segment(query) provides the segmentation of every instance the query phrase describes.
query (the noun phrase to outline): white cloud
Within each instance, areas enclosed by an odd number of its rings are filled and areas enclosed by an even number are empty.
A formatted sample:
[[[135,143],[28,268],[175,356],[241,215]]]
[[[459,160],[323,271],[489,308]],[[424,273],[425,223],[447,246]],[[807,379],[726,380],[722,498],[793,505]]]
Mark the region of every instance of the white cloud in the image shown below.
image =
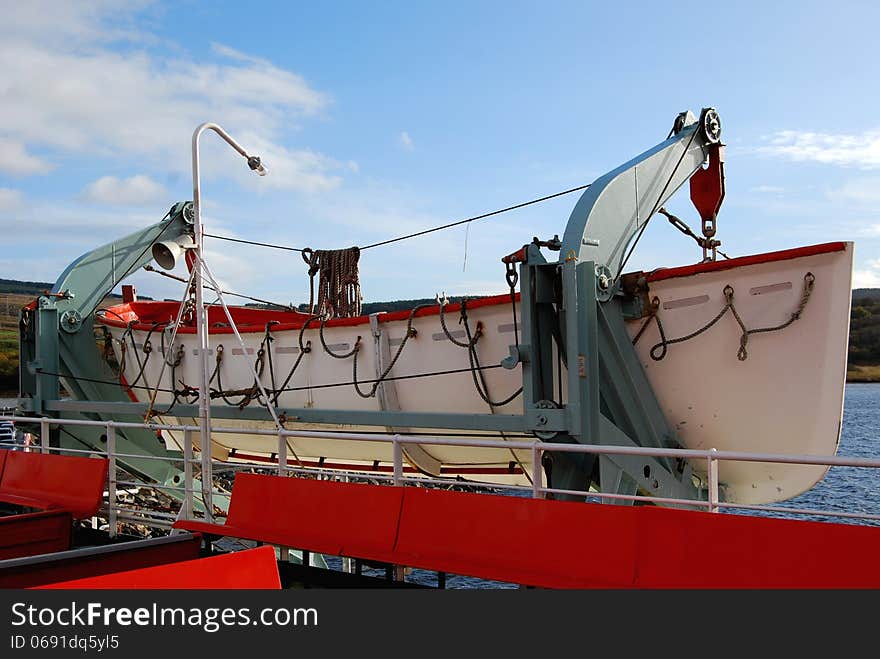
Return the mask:
[[[875,288],[880,287],[880,258],[866,262],[866,268],[853,271],[852,288]]]
[[[146,205],[166,200],[168,195],[163,186],[157,183],[145,175],[136,175],[125,179],[120,179],[113,176],[105,176],[88,185],[82,193],[83,198],[91,202],[109,205]]]
[[[207,120],[217,121],[246,148],[272,152],[279,175],[271,185],[304,190],[323,190],[339,185],[340,178],[328,173],[345,166],[309,149],[282,147],[287,132],[297,127],[299,119],[322,112],[330,103],[326,95],[311,88],[300,75],[218,44],[213,51],[223,59],[215,62],[198,62],[184,56],[165,56],[175,48],[164,48],[160,57],[144,46],[154,37],[133,27],[138,5],[107,1],[94,3],[18,3],[5,8],[0,31],[0,120],[0,168],[26,174],[45,172],[51,165],[27,153],[37,148],[50,156],[84,155],[136,159],[179,174],[190,172],[190,139],[195,127]],[[232,167],[206,167],[205,176],[228,175]],[[243,139],[245,132],[260,137],[255,147]],[[296,176],[296,182],[282,182],[281,175]]]
[[[7,212],[20,208],[22,204],[22,193],[18,190],[7,188],[0,188],[0,212]]]
[[[785,188],[780,186],[762,185],[752,187],[750,191],[761,194],[776,195],[780,195],[785,192]]]
[[[785,158],[796,161],[811,162],[873,169],[880,166],[880,130],[872,130],[857,134],[831,134],[789,130],[775,133],[766,139],[767,144],[756,148],[756,152],[771,156]]]
[[[40,158],[28,153],[24,145],[19,141],[0,137],[0,171],[14,175],[23,175],[42,174],[52,170],[54,166]]]
[[[848,181],[841,186],[828,192],[828,197],[832,200],[838,202],[847,202],[861,205],[876,206],[880,203],[880,177],[863,177]]]
[[[4,7],[3,20],[0,30],[2,36],[10,35],[50,44],[55,43],[61,38],[79,45],[97,42],[109,42],[119,40],[143,40],[146,36],[133,28],[131,18],[133,14],[154,4],[153,0],[91,0],[87,3],[59,2],[55,0],[30,0],[26,2]]]
[[[404,131],[400,133],[399,140],[400,144],[405,150],[410,151],[414,150],[414,143],[408,132]]]

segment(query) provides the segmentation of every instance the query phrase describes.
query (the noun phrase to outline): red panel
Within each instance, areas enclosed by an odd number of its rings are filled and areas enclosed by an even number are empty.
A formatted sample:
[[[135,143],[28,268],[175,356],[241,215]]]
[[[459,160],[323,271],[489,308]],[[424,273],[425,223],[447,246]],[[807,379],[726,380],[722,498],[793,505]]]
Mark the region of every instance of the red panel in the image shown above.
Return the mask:
[[[163,565],[44,585],[40,589],[258,589],[280,589],[280,580],[274,548],[267,546],[211,557]]]
[[[0,450],[0,481],[2,481],[2,475],[4,471],[5,464],[9,450]]]
[[[199,557],[201,537],[197,535],[190,536],[182,535],[175,542],[158,544],[144,544],[140,541],[120,543],[114,546],[112,552],[90,553],[77,553],[74,557],[62,552],[51,560],[34,563],[23,563],[1,566],[0,571],[0,588],[30,588],[46,584],[98,576],[111,573],[138,569],[187,560],[193,560]]]
[[[643,506],[634,507],[564,502],[418,488],[404,488],[246,474],[236,476],[227,525],[179,522],[174,527],[249,539],[336,555],[343,555],[495,580],[553,588],[880,588],[880,528],[689,511]]]
[[[402,564],[480,577],[553,588],[617,587],[621,588],[880,588],[880,569],[875,558],[880,554],[880,529],[863,526],[668,509],[649,506],[632,507],[533,500],[432,490],[406,489],[395,558]]]
[[[136,302],[110,307],[106,315],[98,318],[98,322],[111,326],[127,327],[130,323],[135,330],[147,331],[154,327],[153,322],[168,323],[174,321],[179,303],[173,302]],[[240,333],[263,333],[267,322],[273,322],[272,331],[299,330],[311,315],[293,311],[252,309],[241,307],[229,307]],[[232,334],[232,328],[225,326],[214,327],[215,323],[225,324],[229,322],[221,308],[211,307],[209,311],[210,334]],[[511,303],[509,294],[473,299],[466,304],[468,309]],[[352,318],[339,318],[328,321],[325,327],[352,326],[369,324],[369,316],[360,316]],[[411,309],[378,314],[379,323],[409,319]],[[419,310],[414,317],[439,315],[439,305],[433,305]],[[458,302],[446,305],[444,313],[448,314],[459,313],[461,306]],[[196,332],[195,326],[183,326],[178,329],[178,333],[191,334]],[[313,320],[308,327],[317,329],[320,325],[319,320]],[[515,298],[519,302],[519,293]]]
[[[651,588],[880,588],[880,567],[876,561],[880,551],[880,528],[831,523],[643,507],[639,509],[639,546],[637,587]]]
[[[43,508],[62,508],[72,513],[75,518],[81,519],[94,515],[100,506],[107,477],[108,463],[107,459],[22,452],[15,451],[8,454],[0,486],[0,500]]]
[[[0,517],[0,560],[61,551],[70,548],[72,521],[70,513],[66,511],[43,511],[45,512],[30,513]]]
[[[780,261],[832,252],[841,251],[846,248],[847,242],[835,242],[736,258],[672,268],[658,269],[646,275],[648,283],[672,278],[689,276],[706,272],[722,271],[744,266]]]
[[[137,295],[135,287],[132,285],[122,285],[123,303],[129,303],[137,301]]]
[[[411,488],[406,488],[396,554],[402,564],[418,567],[515,583],[554,588],[612,587],[632,584],[635,576],[636,538],[635,510],[627,507],[567,502]]]
[[[235,477],[226,525],[209,526],[202,523],[177,522],[175,527],[215,534],[246,538],[329,554],[377,558],[394,548],[403,494],[401,488],[240,473]]]

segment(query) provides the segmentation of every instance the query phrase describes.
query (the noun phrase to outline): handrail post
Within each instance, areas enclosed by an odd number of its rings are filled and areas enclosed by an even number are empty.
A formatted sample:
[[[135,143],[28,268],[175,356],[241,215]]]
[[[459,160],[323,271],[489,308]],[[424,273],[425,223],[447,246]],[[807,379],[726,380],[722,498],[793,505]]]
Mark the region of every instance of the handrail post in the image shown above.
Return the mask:
[[[278,459],[277,474],[280,476],[287,476],[287,453],[288,449],[286,437],[283,432],[283,430],[279,430],[278,435]],[[279,560],[285,563],[289,561],[289,547],[279,546]]]
[[[43,417],[40,421],[41,451],[41,453],[45,454],[49,453],[49,439],[50,427],[49,420]]]
[[[287,474],[288,456],[288,452],[287,439],[282,430],[278,432],[278,465],[277,472],[279,476],[284,476]]]
[[[212,472],[211,449],[210,436],[205,445],[204,438],[200,433],[201,482],[201,489],[202,497],[205,509],[205,521],[212,524],[214,520],[213,509],[213,496],[212,489],[213,477]]]
[[[188,429],[184,429],[184,486],[183,519],[188,520],[192,519],[194,506],[193,501],[193,454],[192,431]]]
[[[719,495],[718,488],[719,484],[718,461],[714,454],[718,451],[711,447],[708,459],[708,492],[709,512],[719,512]]]
[[[117,485],[116,462],[116,430],[113,422],[107,422],[106,426],[107,444],[108,470],[108,534],[111,538],[116,537],[118,532],[117,503]]]
[[[544,496],[542,491],[543,485],[541,462],[543,451],[535,442],[532,448],[532,494],[533,498],[543,498]]]
[[[393,447],[393,483],[395,486],[399,486],[403,484],[403,456],[402,447],[399,439],[399,435],[395,434],[392,439]]]

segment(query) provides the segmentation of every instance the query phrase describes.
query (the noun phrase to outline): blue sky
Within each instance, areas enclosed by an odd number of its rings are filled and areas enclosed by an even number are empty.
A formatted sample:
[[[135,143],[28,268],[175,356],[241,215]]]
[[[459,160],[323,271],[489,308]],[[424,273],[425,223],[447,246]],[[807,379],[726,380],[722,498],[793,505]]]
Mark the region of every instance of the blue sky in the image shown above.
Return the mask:
[[[329,249],[376,242],[585,184],[664,139],[678,111],[714,105],[723,119],[728,191],[718,221],[722,251],[742,255],[835,240],[855,240],[854,286],[880,286],[880,97],[875,40],[880,8],[873,2],[802,2],[620,2],[248,3],[234,2],[2,2],[4,20],[0,28],[0,221],[5,229],[0,278],[53,281],[70,261],[93,247],[158,221],[175,201],[192,198],[190,139],[198,123],[216,121],[246,147],[262,156],[271,173],[263,179],[250,175],[242,160],[210,132],[201,139],[203,220],[208,232],[285,245]],[[360,279],[366,301],[505,291],[502,257],[537,236],[561,235],[578,195],[571,196],[410,241],[363,251]],[[228,289],[282,302],[307,301],[309,283],[299,254],[208,240],[208,263]],[[635,270],[699,261],[699,248],[659,218],[653,221],[628,265]],[[130,279],[144,296],[179,297],[181,286],[143,271]],[[699,222],[684,189],[667,206],[696,228]]]

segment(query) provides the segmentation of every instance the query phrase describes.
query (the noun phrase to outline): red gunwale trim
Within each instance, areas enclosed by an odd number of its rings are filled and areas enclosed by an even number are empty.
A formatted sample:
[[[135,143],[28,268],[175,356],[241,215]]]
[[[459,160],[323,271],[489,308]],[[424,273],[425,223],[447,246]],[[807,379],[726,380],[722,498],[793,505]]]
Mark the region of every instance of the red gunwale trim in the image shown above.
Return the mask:
[[[170,318],[177,314],[178,302],[133,302],[109,307],[105,315],[97,317],[98,322],[110,326],[125,328],[130,324],[133,330],[148,331],[154,327],[153,323],[144,319],[151,316],[156,319],[164,311],[164,317]],[[301,329],[310,315],[299,312],[262,310],[238,307],[229,307],[240,333],[264,332],[268,321],[281,321],[271,327],[271,332]],[[473,309],[488,306],[510,303],[510,294],[501,294],[467,301],[467,309]],[[341,318],[328,321],[325,327],[339,327],[368,325],[369,315],[350,318]],[[410,309],[378,314],[379,323],[409,319]],[[217,321],[228,322],[221,307],[210,307],[209,312],[209,325]],[[415,314],[416,318],[439,314],[440,305],[432,305],[421,309]],[[233,332],[231,327],[210,327],[210,334],[229,334]],[[460,312],[461,303],[449,303],[444,310],[448,314]],[[189,334],[197,333],[194,326],[179,327],[178,333]],[[317,319],[309,323],[309,329],[316,329],[321,325]],[[169,322],[162,320],[158,329]],[[516,301],[520,300],[520,295],[516,293]]]
[[[846,250],[848,243],[844,242],[827,243],[718,261],[671,268],[662,268],[646,274],[647,282],[653,282],[711,272],[722,271],[757,264],[774,262]],[[107,308],[108,313],[97,318],[98,322],[110,326],[125,328],[131,323],[132,329],[146,331],[164,326],[176,315],[179,303],[175,302],[138,301]],[[277,322],[271,328],[273,332],[301,329],[310,315],[301,312],[264,310],[239,307],[230,307],[240,333],[265,332],[266,322]],[[510,303],[509,293],[469,300],[466,306],[470,309]],[[351,327],[369,324],[369,316],[329,320],[326,327]],[[409,319],[410,309],[378,314],[378,321],[382,323]],[[227,323],[222,307],[209,307],[209,325],[219,322]],[[440,305],[431,305],[421,309],[414,315],[418,318],[439,314]],[[211,327],[211,335],[232,334],[232,327]],[[455,313],[461,310],[460,302],[446,305],[446,313]],[[185,334],[196,334],[196,326],[182,326],[177,332]],[[309,329],[316,329],[321,325],[316,319],[309,324]],[[152,324],[161,317],[160,325]],[[521,297],[516,293],[517,302]]]
[[[828,243],[735,258],[727,260],[696,264],[687,266],[659,269],[646,274],[649,283],[668,279],[689,276],[709,272],[722,271],[744,266],[780,261],[809,256],[845,250],[847,242],[832,242]]]

